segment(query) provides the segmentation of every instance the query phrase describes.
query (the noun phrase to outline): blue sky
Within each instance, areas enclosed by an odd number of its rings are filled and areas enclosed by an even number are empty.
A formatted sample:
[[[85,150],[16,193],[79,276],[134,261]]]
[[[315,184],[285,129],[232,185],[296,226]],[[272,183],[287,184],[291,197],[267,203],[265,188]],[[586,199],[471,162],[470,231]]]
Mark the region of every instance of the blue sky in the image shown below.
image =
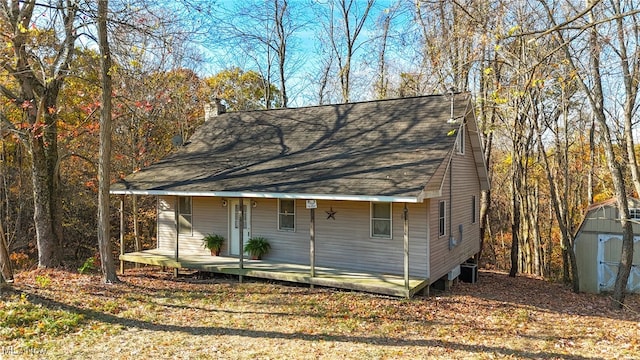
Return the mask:
[[[322,56],[319,52],[321,47],[319,37],[321,31],[314,8],[309,5],[327,6],[328,0],[290,0],[288,5],[304,18],[296,20],[309,21],[310,25],[297,31],[293,39],[295,46],[289,53],[290,66],[287,86],[292,106],[297,106],[313,104],[318,81],[314,81],[320,71]],[[260,70],[254,61],[241,53],[236,53],[234,49],[230,50],[217,44],[213,44],[202,48],[208,55],[208,61],[204,68],[199,73],[203,76],[210,76],[223,69],[237,66],[247,70]],[[371,82],[375,66],[374,62],[376,58],[375,44],[365,44],[355,55],[355,62],[353,69],[354,88]],[[380,30],[376,28],[376,22],[388,7],[397,2],[390,0],[378,0],[369,14],[368,20],[359,38],[360,42],[369,40],[377,35]],[[245,3],[231,0],[220,0],[215,3],[227,11]],[[397,50],[391,49],[394,53],[389,53],[389,58],[396,57],[396,64],[404,58]],[[360,11],[367,1],[362,0],[355,0],[353,8]],[[257,49],[256,53],[265,50]],[[216,32],[214,27],[210,33]],[[370,65],[364,66],[364,61]],[[354,94],[354,101],[358,98]],[[361,97],[366,95],[361,93]]]

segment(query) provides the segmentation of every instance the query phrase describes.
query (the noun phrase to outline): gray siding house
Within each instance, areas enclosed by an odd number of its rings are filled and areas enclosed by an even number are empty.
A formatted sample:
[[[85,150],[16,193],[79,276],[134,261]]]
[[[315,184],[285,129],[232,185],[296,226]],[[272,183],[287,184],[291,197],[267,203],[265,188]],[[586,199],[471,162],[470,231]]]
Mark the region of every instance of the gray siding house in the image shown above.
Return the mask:
[[[574,247],[578,269],[580,291],[595,293],[613,291],[621,257],[622,243],[622,228],[619,220],[620,216],[615,198],[589,206],[584,218],[577,231],[574,243]],[[640,293],[640,236],[634,236],[634,256],[631,270],[627,285],[627,291]],[[633,223],[634,234],[640,233],[640,200],[633,198],[629,198],[628,203]]]
[[[263,259],[263,263],[306,267],[310,274],[285,280],[385,293],[381,288],[361,286],[348,279],[337,282],[323,281],[313,272],[317,268],[366,273],[375,277],[396,276],[404,280],[403,291],[386,293],[408,296],[443,277],[457,275],[460,266],[479,251],[479,192],[489,187],[479,135],[469,94],[427,96],[333,105],[227,113],[218,101],[206,109],[205,122],[185,144],[164,159],[127,177],[111,187],[111,195],[157,195],[157,253],[176,258],[168,263],[122,254],[120,260],[196,268],[179,261],[181,256],[210,256],[201,239],[212,232],[226,238],[221,257],[237,263],[238,274],[276,278],[273,272],[250,272],[253,261],[239,255],[248,238],[260,236],[269,239],[271,250]],[[223,271],[220,266],[207,268],[212,271]]]

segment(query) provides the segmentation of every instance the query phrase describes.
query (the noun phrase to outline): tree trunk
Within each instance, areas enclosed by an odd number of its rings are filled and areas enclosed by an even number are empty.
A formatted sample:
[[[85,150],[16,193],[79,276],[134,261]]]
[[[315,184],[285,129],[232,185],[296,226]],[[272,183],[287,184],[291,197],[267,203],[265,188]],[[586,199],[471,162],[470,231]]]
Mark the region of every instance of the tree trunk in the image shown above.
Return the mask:
[[[288,0],[274,0],[275,14],[275,28],[278,39],[277,47],[278,61],[278,68],[280,84],[280,90],[282,101],[281,107],[285,108],[288,107],[288,97],[286,89],[286,81],[285,68],[287,48],[287,42],[288,38],[285,27],[286,16],[288,5]]]
[[[520,205],[517,196],[517,182],[515,179],[519,176],[514,173],[514,180],[512,180],[512,215],[511,228],[512,239],[510,256],[511,266],[509,274],[510,277],[514,277],[517,275],[519,266],[519,247],[520,239],[519,241],[520,218]]]
[[[518,272],[518,259],[519,247],[518,230],[518,226],[515,222],[512,225],[512,243],[510,255],[511,267],[509,273],[509,277],[515,277]]]
[[[382,23],[382,27],[381,46],[378,55],[378,71],[377,75],[376,88],[375,90],[377,99],[387,99],[387,83],[388,81],[386,75],[387,68],[386,63],[386,51],[389,32],[389,28],[391,19],[391,15],[388,13],[384,15],[383,14],[384,18]]]
[[[4,228],[2,221],[2,217],[0,215],[0,277],[4,282],[4,280],[11,281],[13,280],[13,272],[5,233]]]
[[[592,117],[591,125],[589,129],[589,165],[587,197],[587,204],[589,205],[593,204],[594,198],[594,193],[593,195],[594,187],[594,177],[596,160],[596,156],[595,129],[595,117]]]
[[[483,153],[485,164],[488,168],[487,170],[489,181],[491,180],[491,167],[490,165],[493,141],[493,136],[494,132],[490,130],[495,123],[495,110],[485,104],[485,99],[489,97],[488,87],[484,72],[480,72],[480,83],[482,88],[482,92],[479,101],[479,120],[484,141],[483,145],[484,153]],[[477,260],[478,264],[482,255],[485,243],[486,232],[489,225],[489,216],[491,200],[491,188],[481,192],[479,217],[480,215],[480,244]],[[490,116],[487,116],[487,109],[491,109]],[[494,252],[494,260],[495,258],[495,250]]]
[[[18,95],[6,87],[0,85],[0,92],[10,101],[24,111],[24,120],[29,126],[26,142],[31,158],[31,166],[34,200],[34,226],[36,231],[39,267],[54,267],[61,264],[62,244],[62,203],[59,189],[57,129],[58,113],[57,101],[60,89],[69,71],[75,48],[75,40],[79,33],[75,20],[79,5],[74,2],[60,2],[55,19],[55,44],[46,45],[46,50],[42,50],[37,43],[32,44],[32,39],[27,31],[21,31],[36,22],[33,18],[36,7],[36,1],[12,1],[0,8],[7,29],[15,32],[10,36],[6,36],[10,50],[6,53],[8,60],[3,63],[3,67],[17,84]],[[11,64],[8,68],[4,65]]]
[[[113,283],[118,281],[114,264],[110,240],[110,208],[109,198],[110,176],[111,132],[111,109],[112,81],[110,73],[111,67],[111,56],[107,36],[107,22],[108,0],[98,0],[98,33],[101,57],[101,63],[102,105],[100,119],[100,142],[98,172],[99,189],[98,198],[98,242],[104,283]]]
[[[614,288],[612,304],[613,308],[621,308],[624,302],[626,283],[630,274],[633,252],[633,231],[632,224],[629,220],[629,210],[627,201],[626,182],[622,172],[622,168],[615,153],[614,145],[608,124],[604,100],[603,81],[600,64],[601,44],[601,39],[598,27],[599,19],[595,19],[595,13],[592,8],[588,14],[588,37],[589,63],[586,67],[588,80],[581,76],[577,77],[578,83],[582,89],[589,103],[595,119],[600,127],[600,138],[604,151],[615,192],[615,196],[620,214],[620,221],[623,232],[621,260]],[[562,32],[557,30],[556,34],[560,44],[564,44],[563,48],[567,62],[576,73],[581,73],[576,64]],[[546,3],[542,2],[547,12],[548,18],[556,25],[551,8]],[[597,1],[587,0],[587,7],[597,5]]]
[[[623,232],[621,260],[614,287],[612,306],[619,309],[624,302],[626,286],[631,268],[633,252],[633,231],[632,224],[629,220],[629,212],[625,180],[622,173],[622,169],[616,157],[611,134],[607,122],[604,105],[604,97],[600,67],[599,34],[596,25],[592,25],[590,32],[589,45],[592,50],[592,56],[590,56],[590,70],[593,81],[592,85],[588,87],[584,82],[581,83],[588,95],[596,119],[600,127],[601,140],[603,144],[608,165],[611,175],[618,207],[621,216],[620,220]],[[589,21],[594,24],[593,12],[591,12]]]
[[[58,161],[56,117],[45,115],[44,109],[55,108],[55,102],[58,92],[57,88],[50,88],[41,102],[30,109],[29,122],[33,127],[29,134],[34,202],[34,223],[37,237],[38,257],[38,266],[42,268],[50,268],[60,266],[62,262],[61,256],[62,252],[62,215],[58,176]]]
[[[626,146],[628,166],[632,176],[632,181],[636,194],[640,197],[640,176],[638,166],[638,161],[635,152],[635,143],[633,133],[634,122],[635,122],[636,99],[638,95],[638,71],[640,70],[634,61],[630,63],[627,47],[628,42],[637,41],[639,36],[636,28],[630,32],[635,33],[635,39],[626,33],[628,26],[624,24],[620,3],[616,1],[611,1],[610,3],[614,10],[618,45],[617,53],[620,58],[620,68],[622,72],[623,85],[625,96],[623,107],[624,131],[624,135]]]

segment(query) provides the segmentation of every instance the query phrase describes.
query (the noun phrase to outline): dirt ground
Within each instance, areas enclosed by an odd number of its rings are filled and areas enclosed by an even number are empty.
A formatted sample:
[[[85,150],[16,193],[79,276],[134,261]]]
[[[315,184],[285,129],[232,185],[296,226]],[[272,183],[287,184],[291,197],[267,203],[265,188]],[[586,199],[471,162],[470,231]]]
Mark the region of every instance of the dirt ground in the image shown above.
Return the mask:
[[[628,295],[624,309],[613,310],[608,295],[574,294],[564,285],[522,276],[510,278],[504,273],[482,271],[476,284],[457,283],[447,292],[432,291],[429,296],[408,300],[355,292],[253,280],[238,283],[236,278],[183,275],[177,279],[155,268],[129,269],[118,284],[102,284],[98,275],[85,275],[58,270],[39,270],[17,274],[13,289],[3,291],[0,309],[0,359],[139,359],[393,359],[408,358],[455,359],[640,359],[640,295]]]

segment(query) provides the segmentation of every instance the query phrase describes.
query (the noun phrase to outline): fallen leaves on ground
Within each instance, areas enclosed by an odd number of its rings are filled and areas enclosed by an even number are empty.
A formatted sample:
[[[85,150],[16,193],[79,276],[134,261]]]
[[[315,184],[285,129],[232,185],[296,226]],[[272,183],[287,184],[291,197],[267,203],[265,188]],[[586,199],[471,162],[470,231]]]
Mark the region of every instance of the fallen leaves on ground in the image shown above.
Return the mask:
[[[323,288],[310,289],[300,285],[251,280],[240,283],[234,278],[220,276],[206,279],[187,274],[177,278],[153,268],[129,269],[118,284],[103,284],[98,275],[85,275],[57,270],[39,270],[17,274],[12,290],[4,291],[0,305],[0,320],[5,328],[0,330],[0,359],[11,358],[134,359],[143,358],[210,359],[386,359],[409,358],[460,359],[526,358],[532,359],[632,359],[640,357],[640,295],[629,295],[622,310],[611,309],[608,295],[575,294],[563,285],[529,277],[510,278],[504,273],[481,271],[478,284],[456,283],[451,290],[409,300]],[[41,316],[43,320],[20,323],[20,311]]]

